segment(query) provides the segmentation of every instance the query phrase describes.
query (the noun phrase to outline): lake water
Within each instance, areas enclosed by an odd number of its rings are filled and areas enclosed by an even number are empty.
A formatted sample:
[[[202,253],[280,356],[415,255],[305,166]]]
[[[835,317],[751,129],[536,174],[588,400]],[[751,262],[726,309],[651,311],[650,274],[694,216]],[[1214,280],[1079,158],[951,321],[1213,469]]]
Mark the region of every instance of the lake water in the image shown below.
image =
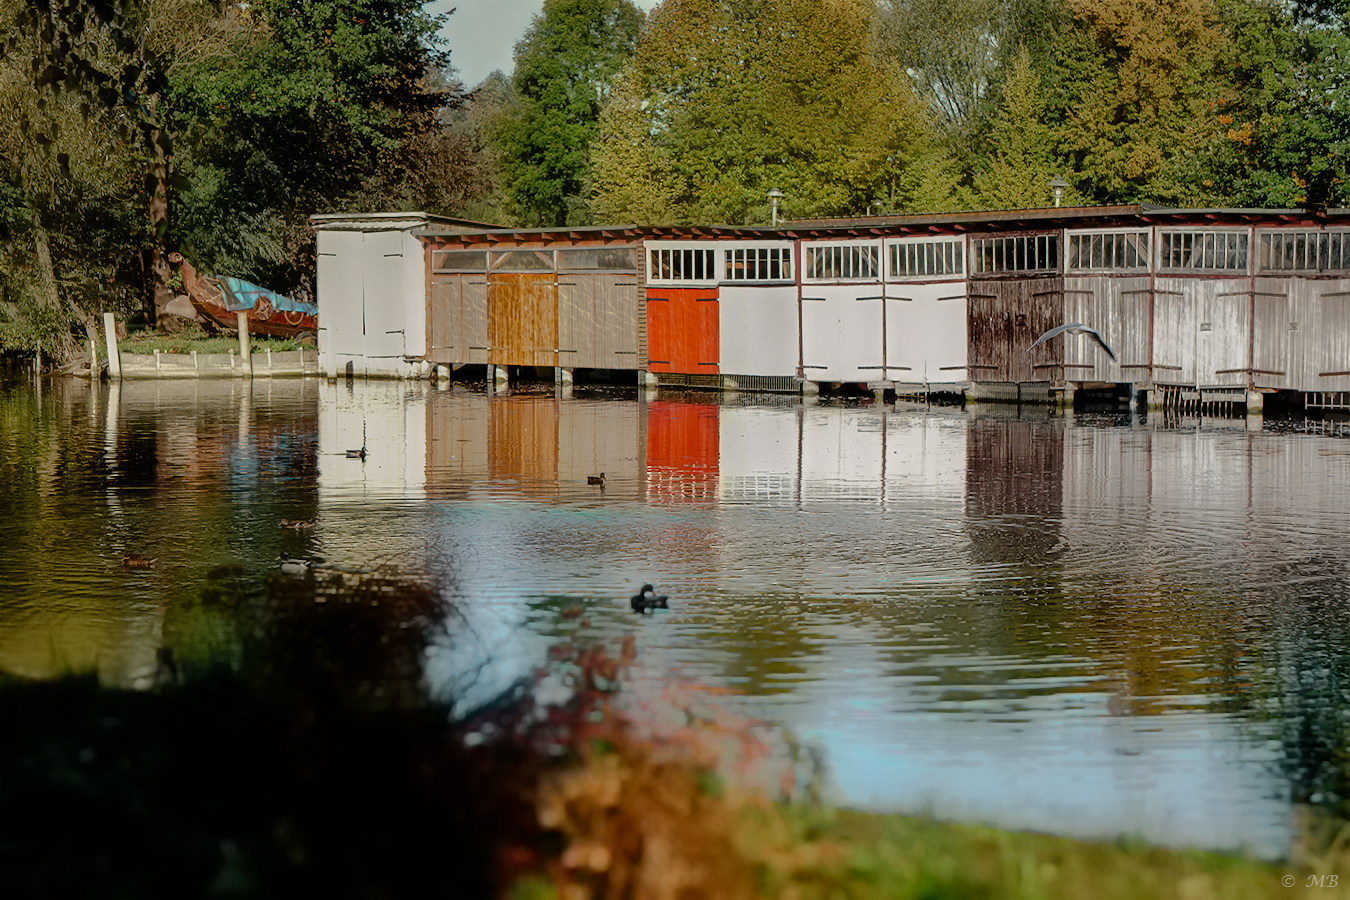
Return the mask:
[[[977,412],[768,397],[527,389],[489,396],[482,386],[301,381],[127,383],[119,387],[8,381],[0,396],[0,671],[38,679],[94,669],[107,684],[146,686],[160,647],[213,641],[210,621],[189,613],[214,567],[237,564],[258,580],[284,556],[436,572],[465,615],[459,640],[430,670],[483,696],[541,662],[551,643],[583,626],[600,637],[636,636],[643,680],[683,679],[726,690],[725,704],[784,725],[824,750],[835,797],[848,804],[1080,835],[1140,834],[1154,841],[1283,854],[1291,838],[1293,803],[1343,804],[1350,690],[1350,440],[1338,425],[1063,415],[1029,407]],[[645,581],[672,595],[670,612],[636,617],[626,599]],[[151,569],[124,569],[125,554],[156,558]],[[314,521],[308,532],[279,528],[280,519]]]

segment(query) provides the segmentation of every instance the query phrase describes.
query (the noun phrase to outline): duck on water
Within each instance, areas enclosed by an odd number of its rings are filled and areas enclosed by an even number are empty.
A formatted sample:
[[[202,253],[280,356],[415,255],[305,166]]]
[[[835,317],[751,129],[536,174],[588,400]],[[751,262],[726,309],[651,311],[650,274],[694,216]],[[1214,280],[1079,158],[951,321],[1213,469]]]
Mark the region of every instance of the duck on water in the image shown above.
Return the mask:
[[[641,614],[658,609],[669,609],[668,602],[668,595],[655,594],[653,584],[644,584],[641,590],[630,599],[630,604],[633,611]]]

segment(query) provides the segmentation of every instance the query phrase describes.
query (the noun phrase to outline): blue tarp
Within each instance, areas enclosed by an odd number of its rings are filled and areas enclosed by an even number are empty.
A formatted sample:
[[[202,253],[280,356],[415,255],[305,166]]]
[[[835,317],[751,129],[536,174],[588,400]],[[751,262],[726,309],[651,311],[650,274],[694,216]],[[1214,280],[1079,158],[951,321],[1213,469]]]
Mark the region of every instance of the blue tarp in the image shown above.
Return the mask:
[[[296,300],[243,280],[231,277],[224,277],[219,279],[225,290],[226,308],[232,312],[253,309],[260,298],[266,299],[275,310],[304,313],[310,315],[318,315],[318,305]]]

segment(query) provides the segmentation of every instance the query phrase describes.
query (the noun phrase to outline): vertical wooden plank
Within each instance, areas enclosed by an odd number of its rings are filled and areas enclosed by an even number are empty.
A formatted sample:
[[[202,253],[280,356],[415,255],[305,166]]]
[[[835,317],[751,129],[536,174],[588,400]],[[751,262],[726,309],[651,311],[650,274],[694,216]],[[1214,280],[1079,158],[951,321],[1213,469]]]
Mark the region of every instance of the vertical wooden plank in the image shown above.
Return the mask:
[[[1017,382],[1048,382],[1063,376],[1064,340],[1048,341],[1031,351],[1031,346],[1041,335],[1064,322],[1063,295],[1063,281],[1060,276],[1012,281],[1009,286],[1016,285],[1019,292],[1017,307],[1025,310],[1025,319],[1014,319],[1012,353]]]
[[[459,315],[455,340],[458,346],[464,347],[460,362],[474,364],[484,364],[488,362],[490,341],[488,308],[489,286],[486,274],[471,274],[463,277],[461,284]]]
[[[1257,387],[1283,388],[1293,384],[1294,367],[1291,352],[1290,310],[1291,302],[1288,293],[1294,286],[1295,279],[1256,279],[1253,300],[1254,318],[1252,324],[1252,379]]]
[[[650,371],[658,373],[717,374],[716,358],[709,360],[703,357],[703,353],[716,352],[716,311],[718,291],[714,288],[682,289],[652,288],[647,291],[647,307]],[[714,365],[699,365],[711,361]]]
[[[557,276],[550,274],[544,275],[522,275],[521,305],[518,319],[522,365],[552,367],[557,365],[559,344],[558,339],[558,321]]]
[[[1343,279],[1332,282],[1321,282],[1316,286],[1320,289],[1318,333],[1320,337],[1313,367],[1316,387],[1310,389],[1320,391],[1341,391],[1350,390],[1350,375],[1341,375],[1333,373],[1350,372],[1350,280]]]
[[[976,382],[1005,382],[1009,380],[1007,357],[1011,336],[1012,312],[1005,304],[1000,289],[1000,282],[989,279],[972,279],[969,290],[967,324],[970,379]]]
[[[719,302],[717,292],[713,291],[713,297],[695,300],[693,310],[695,323],[696,357],[695,361],[697,374],[717,375],[720,371],[720,341]]]
[[[1196,378],[1199,387],[1246,387],[1248,380],[1251,318],[1249,281],[1229,279],[1186,279],[1188,289],[1196,298],[1197,321],[1196,330]]]
[[[1193,290],[1195,279],[1157,277],[1154,284],[1153,379],[1158,384],[1195,386],[1196,382],[1196,364],[1195,347],[1197,322],[1196,298]]]
[[[634,369],[638,367],[638,318],[639,298],[634,277],[625,275],[594,275],[594,305],[596,322],[595,339],[596,367],[612,369]]]
[[[428,312],[429,320],[428,326],[429,344],[426,358],[433,363],[442,364],[461,363],[460,355],[464,349],[459,343],[460,321],[460,309],[461,275],[436,274],[431,276],[431,301]]]
[[[594,298],[595,276],[582,274],[566,273],[558,277],[558,365],[571,368],[580,367],[598,367],[595,334],[603,326],[596,312]]]

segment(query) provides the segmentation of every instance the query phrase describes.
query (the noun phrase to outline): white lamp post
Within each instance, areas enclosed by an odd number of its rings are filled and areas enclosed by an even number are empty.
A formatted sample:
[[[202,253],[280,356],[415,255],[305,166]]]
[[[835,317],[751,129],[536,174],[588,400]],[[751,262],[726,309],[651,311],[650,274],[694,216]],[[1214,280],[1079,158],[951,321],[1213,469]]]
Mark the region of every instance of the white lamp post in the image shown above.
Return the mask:
[[[1055,208],[1060,207],[1065,190],[1069,185],[1067,181],[1063,178],[1061,174],[1056,174],[1050,182],[1053,194]]]
[[[771,203],[771,226],[776,228],[778,223],[778,207],[779,201],[786,195],[775,187],[766,194]]]

